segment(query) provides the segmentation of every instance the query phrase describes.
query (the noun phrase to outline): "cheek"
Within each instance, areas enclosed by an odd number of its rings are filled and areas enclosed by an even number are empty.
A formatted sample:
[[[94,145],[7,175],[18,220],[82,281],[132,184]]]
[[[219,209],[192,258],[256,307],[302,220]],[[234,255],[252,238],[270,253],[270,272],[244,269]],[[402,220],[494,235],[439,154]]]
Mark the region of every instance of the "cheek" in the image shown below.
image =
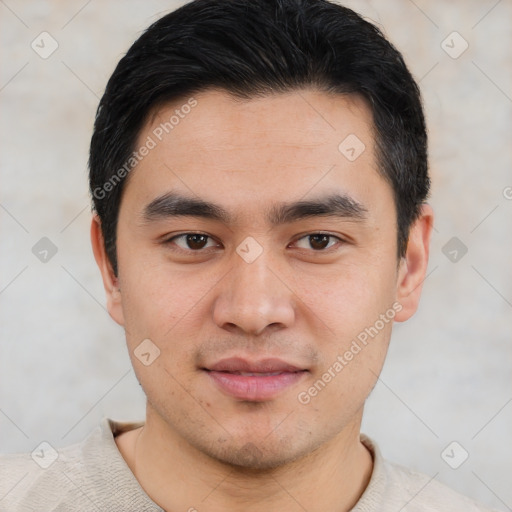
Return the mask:
[[[322,410],[337,408],[338,413],[333,412],[331,418],[332,423],[344,424],[361,407],[373,388],[384,363],[390,340],[393,318],[396,313],[391,302],[380,297],[374,288],[362,289],[349,293],[348,288],[344,290],[336,290],[319,297],[315,306],[322,318],[312,334],[322,354],[321,360],[305,386],[300,389],[297,399],[300,404],[312,405]],[[364,290],[373,290],[373,293]]]
[[[318,405],[325,403],[336,403],[343,406],[344,414],[348,414],[361,405],[372,389],[381,370],[387,351],[392,328],[393,319],[396,312],[393,308],[394,296],[393,282],[389,270],[369,265],[354,265],[346,267],[335,276],[323,279],[304,280],[305,286],[302,293],[309,310],[313,312],[311,325],[313,329],[311,334],[322,354],[322,359],[310,381],[308,389],[302,389],[304,401],[310,399]]]
[[[150,255],[132,255],[120,264],[120,274],[122,285],[122,303],[128,343],[132,349],[145,338],[153,340],[164,353],[170,350],[169,344],[178,339],[178,345],[172,347],[173,355],[180,352],[180,347],[191,347],[190,343],[194,343],[192,332],[197,333],[205,323],[209,298],[208,292],[213,288],[218,278],[213,272],[207,274],[203,272],[200,279],[197,278],[197,271],[190,269],[183,271],[171,270],[168,262],[151,262]],[[183,343],[184,336],[188,338],[187,343]]]
[[[353,337],[366,327],[374,324],[382,314],[392,307],[395,294],[394,280],[389,269],[374,265],[353,264],[340,267],[334,271],[324,275],[308,276],[304,275],[295,281],[301,289],[298,293],[311,312],[324,324],[324,329],[344,339]]]

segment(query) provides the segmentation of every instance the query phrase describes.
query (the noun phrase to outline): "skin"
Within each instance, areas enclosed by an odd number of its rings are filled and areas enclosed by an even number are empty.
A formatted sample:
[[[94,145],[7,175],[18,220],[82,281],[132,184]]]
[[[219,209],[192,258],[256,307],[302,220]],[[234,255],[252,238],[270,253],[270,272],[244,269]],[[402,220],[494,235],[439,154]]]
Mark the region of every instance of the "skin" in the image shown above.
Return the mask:
[[[416,310],[426,272],[433,213],[427,204],[412,227],[406,256],[397,261],[396,213],[391,187],[377,171],[370,109],[361,98],[305,90],[241,101],[223,91],[211,90],[194,95],[198,105],[134,168],[123,193],[117,231],[118,277],[114,275],[105,253],[99,219],[94,215],[91,226],[92,246],[105,286],[109,314],[125,329],[132,364],[148,400],[145,426],[116,437],[117,446],[146,493],[165,510],[252,511],[285,510],[350,510],[368,485],[372,470],[372,457],[359,438],[363,406],[384,363],[392,328],[392,320],[306,405],[299,402],[296,395],[312,386],[350,346],[355,337],[398,302],[401,306],[393,321],[406,321]],[[202,367],[231,355],[252,359],[276,357],[308,370],[298,382],[268,401],[240,401],[219,391]],[[269,225],[265,215],[270,204],[322,197],[334,191],[348,195],[366,207],[365,220],[316,216],[277,226]],[[168,190],[217,203],[235,217],[231,224],[195,217],[171,217],[148,223],[143,221],[143,207]],[[159,108],[140,132],[138,146],[185,101]],[[337,148],[349,134],[356,134],[367,148],[355,161],[349,161]],[[160,349],[160,356],[147,367],[136,358],[133,351],[147,337]],[[235,250],[250,235],[264,248],[260,256],[249,265]],[[164,238],[197,231],[212,237],[198,254],[183,238],[164,244]],[[308,236],[322,231],[332,235],[327,248],[319,250]]]

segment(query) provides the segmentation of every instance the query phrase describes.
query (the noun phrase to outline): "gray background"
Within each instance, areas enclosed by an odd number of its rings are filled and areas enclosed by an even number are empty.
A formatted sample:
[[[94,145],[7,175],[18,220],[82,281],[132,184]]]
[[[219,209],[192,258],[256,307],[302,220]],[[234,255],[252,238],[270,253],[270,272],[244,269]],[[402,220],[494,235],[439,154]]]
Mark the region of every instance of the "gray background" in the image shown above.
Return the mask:
[[[431,203],[436,211],[430,266],[419,311],[407,324],[396,324],[387,364],[366,408],[363,431],[377,440],[386,458],[423,472],[484,503],[505,510],[511,510],[512,406],[510,333],[512,323],[511,250],[512,240],[511,105],[512,1],[502,0],[456,1],[390,0],[344,2],[381,26],[403,54],[423,91],[430,132],[431,169],[433,182]],[[123,330],[110,319],[104,307],[104,293],[89,242],[90,207],[87,192],[87,154],[95,108],[115,64],[148,23],[181,4],[169,1],[56,1],[0,0],[0,31],[2,54],[0,74],[1,129],[0,254],[0,452],[31,451],[44,439],[57,448],[83,439],[104,415],[122,420],[144,418],[144,398],[133,373],[124,344]],[[44,60],[30,46],[43,30],[49,32],[60,46]],[[44,263],[31,250],[42,237],[49,237],[58,252]],[[453,440],[458,442],[450,461],[457,460],[466,449],[470,457],[457,469],[450,468],[440,454]],[[463,44],[452,32],[459,32],[470,47],[455,59]]]

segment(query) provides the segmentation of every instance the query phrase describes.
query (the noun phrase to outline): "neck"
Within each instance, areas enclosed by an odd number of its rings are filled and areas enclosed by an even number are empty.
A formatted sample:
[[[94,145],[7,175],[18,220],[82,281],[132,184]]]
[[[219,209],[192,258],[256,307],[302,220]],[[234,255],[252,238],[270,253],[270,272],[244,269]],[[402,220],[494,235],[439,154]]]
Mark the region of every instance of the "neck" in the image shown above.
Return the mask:
[[[118,437],[116,442],[122,454],[141,486],[152,500],[166,511],[181,510],[218,512],[235,511],[261,512],[270,510],[305,511],[310,512],[323,510],[348,511],[354,506],[367,486],[370,479],[373,466],[371,454],[360,441],[359,433],[362,410],[357,419],[336,436],[310,454],[283,466],[268,470],[235,467],[212,458],[196,449],[170,429],[161,418],[148,407],[146,424],[141,428]]]

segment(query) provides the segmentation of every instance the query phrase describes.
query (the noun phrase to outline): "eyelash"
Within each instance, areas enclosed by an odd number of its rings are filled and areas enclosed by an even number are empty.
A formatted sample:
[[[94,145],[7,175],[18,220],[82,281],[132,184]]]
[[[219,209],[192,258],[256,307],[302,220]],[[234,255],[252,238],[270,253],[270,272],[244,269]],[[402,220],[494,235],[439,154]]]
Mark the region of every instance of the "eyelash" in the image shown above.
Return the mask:
[[[204,233],[198,232],[187,232],[177,235],[175,235],[170,238],[163,241],[163,244],[167,246],[171,246],[175,240],[186,237],[189,235],[198,235],[206,237],[209,239],[214,239],[211,236]],[[339,237],[329,233],[321,232],[312,232],[302,236],[295,241],[302,240],[309,237],[318,236],[325,236],[330,238],[328,239],[335,239],[342,244],[347,242]],[[205,253],[207,249],[211,249],[212,248],[200,249],[196,250],[190,249],[184,249],[178,246],[172,248],[173,251],[189,254],[194,253],[198,254]],[[318,250],[310,249],[313,253],[326,254],[330,252],[336,244],[327,247],[327,248]]]

